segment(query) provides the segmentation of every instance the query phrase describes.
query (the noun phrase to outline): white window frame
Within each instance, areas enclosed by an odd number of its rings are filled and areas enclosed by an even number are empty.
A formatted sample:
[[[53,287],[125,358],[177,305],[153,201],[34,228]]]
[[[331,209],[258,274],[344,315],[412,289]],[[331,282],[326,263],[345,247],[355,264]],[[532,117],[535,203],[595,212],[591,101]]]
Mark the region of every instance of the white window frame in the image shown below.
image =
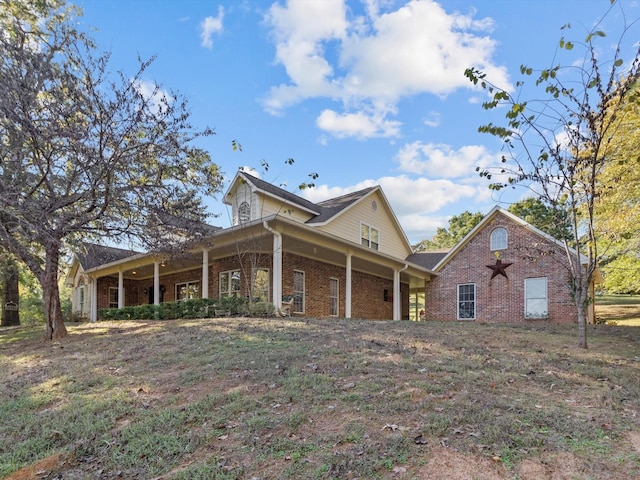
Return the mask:
[[[304,271],[300,270],[293,270],[293,300],[292,311],[293,313],[304,314],[305,312],[305,305],[306,297],[305,293],[306,283],[306,276]],[[297,276],[301,276],[302,285],[297,284]]]
[[[466,283],[462,284],[458,284],[456,289],[457,295],[456,309],[457,311],[457,320],[475,320],[477,313],[476,306],[477,308],[477,289],[475,283]],[[461,287],[468,287],[473,286],[473,300],[461,299]],[[471,317],[465,316],[461,316],[463,303],[472,302],[473,306],[473,314]]]
[[[258,298],[263,301],[268,302],[270,297],[271,281],[271,276],[270,269],[266,268],[254,268],[252,272],[252,290],[251,294],[254,299]],[[258,277],[258,272],[265,272],[267,281],[265,289],[261,291],[259,295],[256,295],[257,286],[256,281]]]
[[[85,312],[85,305],[87,298],[86,300],[85,294],[86,292],[84,287],[86,286],[82,282],[78,288],[78,311],[80,312],[80,316],[84,316]]]
[[[119,306],[119,292],[117,287],[109,287],[109,295],[108,300],[109,308],[118,308]]]
[[[243,224],[249,222],[251,219],[251,207],[248,201],[242,201],[238,206],[238,223]]]
[[[339,279],[334,277],[329,277],[329,315],[336,317],[339,315]]]
[[[492,231],[490,237],[490,251],[504,250],[507,249],[508,243],[508,232],[506,228],[502,227],[498,227]]]
[[[361,244],[366,247],[379,251],[380,245],[380,230],[377,228],[365,223],[361,222],[360,227],[360,232]],[[373,242],[374,232],[375,232],[377,238],[377,242]]]
[[[533,277],[524,279],[524,310],[525,318],[538,319],[548,318],[548,306],[549,302],[548,293],[548,277]],[[534,304],[538,304],[535,309],[533,308]],[[539,294],[544,290],[544,295]]]
[[[219,294],[220,298],[230,296],[239,296],[241,289],[241,274],[239,268],[234,270],[230,270],[219,273]],[[234,290],[233,286],[233,279],[234,274],[237,274],[237,290]],[[223,285],[222,279],[226,276],[227,289],[223,291],[222,287]]]
[[[201,298],[201,284],[200,280],[193,280],[191,281],[183,282],[175,284],[175,300],[178,301],[191,300],[189,299]],[[179,294],[181,287],[185,287],[187,292],[187,297],[181,298]]]

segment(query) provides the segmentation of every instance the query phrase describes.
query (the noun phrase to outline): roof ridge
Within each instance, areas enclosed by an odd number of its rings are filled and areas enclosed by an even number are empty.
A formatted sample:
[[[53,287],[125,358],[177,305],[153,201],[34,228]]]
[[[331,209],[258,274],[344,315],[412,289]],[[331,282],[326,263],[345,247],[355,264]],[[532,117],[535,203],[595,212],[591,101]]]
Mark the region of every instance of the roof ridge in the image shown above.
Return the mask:
[[[368,187],[362,189],[347,193],[336,197],[332,197],[322,201],[321,201],[316,204],[321,206],[325,203],[332,201],[340,200],[341,199],[358,195],[362,195],[378,187],[378,185],[374,186]]]

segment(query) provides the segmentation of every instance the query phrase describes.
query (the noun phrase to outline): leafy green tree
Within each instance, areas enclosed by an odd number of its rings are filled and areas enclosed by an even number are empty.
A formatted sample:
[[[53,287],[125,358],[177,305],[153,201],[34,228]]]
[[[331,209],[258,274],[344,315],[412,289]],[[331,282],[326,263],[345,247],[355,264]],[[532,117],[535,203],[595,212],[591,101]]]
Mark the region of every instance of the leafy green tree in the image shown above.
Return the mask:
[[[482,107],[490,111],[500,106],[506,113],[506,126],[490,123],[480,127],[480,131],[494,135],[504,142],[505,152],[501,167],[479,170],[481,175],[492,180],[491,188],[498,190],[518,185],[530,188],[545,204],[566,212],[575,241],[563,237],[566,248],[566,267],[570,273],[569,286],[577,309],[578,319],[578,347],[587,348],[587,307],[591,301],[590,290],[598,264],[603,255],[599,248],[596,226],[595,202],[602,191],[600,178],[603,167],[609,159],[607,153],[617,137],[613,134],[617,116],[631,95],[640,73],[640,52],[626,62],[621,56],[621,43],[630,27],[625,23],[622,27],[623,31],[612,58],[599,58],[600,49],[596,42],[606,34],[597,28],[589,32],[583,42],[578,43],[562,38],[558,45],[558,58],[563,51],[570,55],[563,67],[560,63],[537,72],[525,65],[520,68],[523,80],[516,82],[516,92],[511,92],[491,83],[484,73],[474,68],[467,69],[465,75],[475,84],[486,90],[491,97]],[[535,86],[544,88],[542,93],[536,90],[527,102],[526,78],[535,78]],[[579,62],[576,58],[575,46],[583,47],[584,55]],[[620,5],[612,2],[606,16]],[[620,17],[625,22],[625,17],[622,11]],[[577,255],[569,248],[574,247]]]
[[[92,40],[76,26],[78,11],[59,0],[6,0],[0,6],[0,173],[0,246],[23,261],[42,286],[46,324],[45,338],[65,337],[58,283],[61,253],[65,247],[82,241],[108,238],[132,242],[149,249],[169,248],[172,243],[205,232],[206,209],[201,198],[217,193],[222,185],[220,172],[207,153],[194,147],[193,141],[213,131],[196,129],[190,122],[186,99],[174,92],[164,91],[157,83],[150,94],[145,93],[143,77],[152,61],[140,61],[139,70],[134,75],[110,71],[109,54],[100,52]]]
[[[448,228],[439,227],[436,233],[431,240],[424,240],[412,246],[414,252],[423,252],[431,250],[445,249],[452,248],[470,232],[482,219],[483,215],[479,212],[473,213],[466,211],[459,215],[450,217]]]
[[[604,289],[610,293],[640,293],[640,171],[639,167],[640,137],[640,114],[638,110],[637,91],[640,86],[636,83],[633,87],[634,91],[622,105],[620,110],[613,120],[612,131],[617,140],[608,146],[607,156],[608,160],[603,166],[599,181],[600,185],[600,193],[594,205],[596,233],[604,254],[601,263],[604,279]]]
[[[557,239],[566,239],[569,243],[573,242],[571,226],[565,209],[558,209],[553,206],[547,206],[540,198],[534,197],[529,197],[518,202],[511,204],[508,208],[509,211],[539,229]]]

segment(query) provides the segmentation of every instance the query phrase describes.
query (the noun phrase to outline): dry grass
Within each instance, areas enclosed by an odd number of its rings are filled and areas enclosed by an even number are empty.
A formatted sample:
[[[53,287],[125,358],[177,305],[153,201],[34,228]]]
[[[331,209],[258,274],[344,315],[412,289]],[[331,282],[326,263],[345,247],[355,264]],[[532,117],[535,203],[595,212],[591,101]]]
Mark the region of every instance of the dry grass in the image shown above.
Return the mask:
[[[589,327],[590,350],[576,349],[576,327],[539,323],[516,326],[468,323],[224,318],[192,321],[98,323],[69,326],[70,337],[62,342],[42,343],[40,329],[24,328],[0,333],[0,475],[8,478],[249,479],[287,478],[620,479],[640,477],[640,329],[602,325]]]
[[[636,296],[629,296],[622,301],[619,297],[600,301],[596,301],[596,316],[600,321],[614,325],[629,326],[640,326],[640,299]]]

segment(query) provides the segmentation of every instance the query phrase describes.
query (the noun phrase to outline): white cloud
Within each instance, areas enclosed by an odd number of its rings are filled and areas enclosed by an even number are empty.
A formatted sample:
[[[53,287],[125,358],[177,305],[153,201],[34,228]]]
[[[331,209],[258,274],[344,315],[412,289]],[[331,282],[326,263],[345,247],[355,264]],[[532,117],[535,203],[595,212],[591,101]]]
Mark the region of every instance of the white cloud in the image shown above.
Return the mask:
[[[218,6],[218,17],[208,16],[200,23],[201,34],[200,32],[201,42],[201,46],[209,49],[213,49],[213,35],[222,33],[223,27],[224,10],[223,6]]]
[[[492,205],[491,192],[480,182],[467,184],[446,179],[411,178],[404,175],[394,177],[383,177],[376,179],[368,179],[348,187],[329,187],[325,185],[318,185],[314,188],[305,190],[299,194],[314,202],[317,202],[380,184],[411,244],[423,239],[433,237],[438,227],[448,227],[448,216],[441,213],[446,209],[451,209],[458,213],[468,210],[485,212],[489,210]]]
[[[441,117],[439,112],[434,111],[430,111],[432,112],[429,112],[429,116],[423,120],[423,122],[426,126],[434,128],[439,126],[441,121]]]
[[[327,109],[322,111],[316,122],[317,126],[322,130],[332,134],[338,138],[355,137],[362,139],[374,137],[392,137],[399,136],[399,132],[400,122],[385,119],[382,115],[376,114],[372,115],[362,112],[339,114],[332,110]]]
[[[452,178],[459,178],[469,176],[469,172],[475,172],[476,167],[486,167],[500,163],[500,156],[489,152],[483,145],[468,145],[455,150],[450,145],[416,142],[405,145],[399,150],[395,158],[400,170],[404,172],[435,177]]]
[[[274,115],[308,98],[330,98],[342,104],[344,112],[330,114],[325,111],[317,123],[320,128],[338,137],[385,136],[398,135],[400,125],[389,118],[397,113],[396,106],[402,98],[425,93],[443,97],[461,88],[474,89],[473,85],[462,75],[466,67],[473,65],[485,72],[499,85],[510,86],[506,68],[495,65],[492,58],[497,43],[488,34],[494,26],[491,18],[475,19],[473,10],[470,14],[449,13],[432,0],[411,0],[394,10],[391,2],[371,0],[365,2],[365,16],[355,17],[345,5],[345,0],[330,0],[314,2],[291,0],[285,5],[273,4],[266,17],[276,48],[276,63],[285,67],[289,81],[271,88],[264,102],[265,109]],[[365,117],[377,119],[365,127]],[[430,118],[427,125],[432,125],[438,120]],[[361,123],[363,128],[354,128],[354,123]]]

